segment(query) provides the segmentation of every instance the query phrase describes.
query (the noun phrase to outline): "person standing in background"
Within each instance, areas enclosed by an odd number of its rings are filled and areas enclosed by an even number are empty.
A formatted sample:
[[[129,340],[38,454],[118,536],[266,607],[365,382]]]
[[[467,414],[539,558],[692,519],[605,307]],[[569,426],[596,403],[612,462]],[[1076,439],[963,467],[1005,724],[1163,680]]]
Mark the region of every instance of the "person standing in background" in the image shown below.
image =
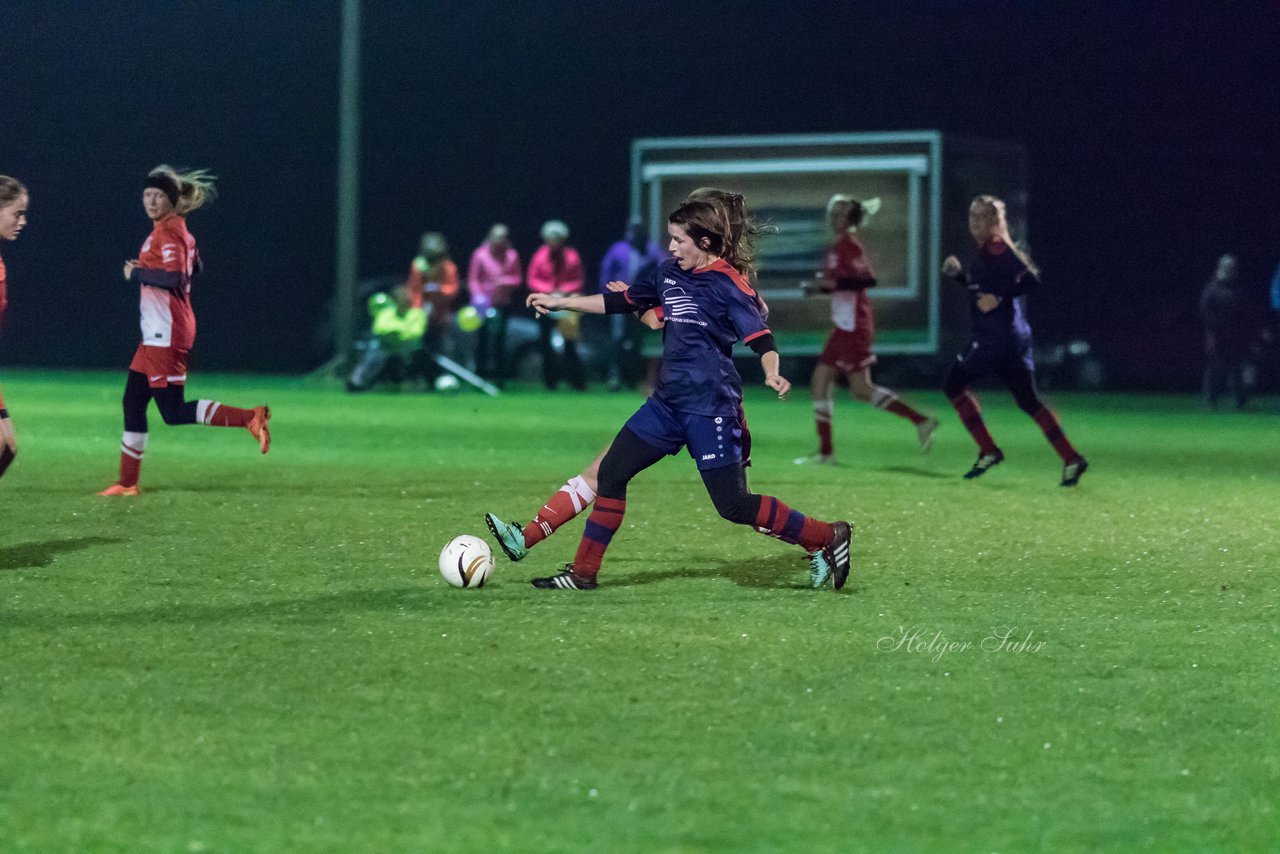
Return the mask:
[[[440,372],[433,358],[441,354],[452,357],[453,353],[453,335],[455,315],[455,303],[458,297],[459,285],[457,266],[451,259],[448,244],[444,236],[437,232],[426,232],[421,236],[419,252],[412,261],[406,284],[412,307],[427,309],[427,325],[423,340],[427,380],[432,382]]]
[[[513,295],[522,282],[521,264],[518,252],[510,243],[508,226],[496,222],[490,229],[484,242],[473,251],[469,264],[468,283],[472,305],[483,320],[479,333],[476,368],[478,373],[492,380],[500,389],[504,385],[506,374],[506,339]]]
[[[602,294],[609,292],[608,283],[613,281],[630,282],[638,281],[665,258],[664,254],[656,242],[650,239],[642,221],[634,218],[628,225],[625,238],[611,245],[602,262],[598,291]],[[611,345],[608,378],[609,390],[616,391],[639,380],[638,371],[640,340],[645,326],[633,315],[614,314],[604,318],[608,325]]]
[[[541,234],[544,244],[536,251],[529,264],[527,279],[531,293],[562,297],[580,293],[584,283],[583,265],[578,251],[567,245],[569,230],[566,224],[558,220],[549,220],[542,225]],[[577,350],[579,319],[573,312],[556,315],[553,323],[546,322],[538,323],[544,385],[550,390],[554,390],[562,378],[567,380],[574,389],[583,390],[586,386],[584,371]],[[552,334],[557,330],[562,334],[564,350],[563,366],[557,358],[552,343]]]
[[[1230,388],[1235,398],[1237,408],[1243,408],[1248,403],[1248,385],[1245,374],[1251,329],[1243,322],[1241,300],[1238,290],[1238,262],[1234,255],[1224,254],[1219,258],[1213,275],[1204,287],[1199,302],[1199,309],[1205,328],[1205,363],[1202,386],[1203,399],[1206,407],[1217,410],[1218,399],[1225,386]]]

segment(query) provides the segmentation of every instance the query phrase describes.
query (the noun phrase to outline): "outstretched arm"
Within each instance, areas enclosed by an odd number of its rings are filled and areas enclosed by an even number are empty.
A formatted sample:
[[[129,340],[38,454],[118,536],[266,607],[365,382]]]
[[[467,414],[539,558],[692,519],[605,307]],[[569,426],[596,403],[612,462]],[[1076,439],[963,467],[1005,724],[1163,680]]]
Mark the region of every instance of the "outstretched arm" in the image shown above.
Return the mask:
[[[559,295],[552,293],[532,293],[527,298],[526,305],[533,308],[539,316],[548,314],[553,311],[566,310],[582,313],[597,314],[605,314],[604,296],[600,294],[567,296]]]

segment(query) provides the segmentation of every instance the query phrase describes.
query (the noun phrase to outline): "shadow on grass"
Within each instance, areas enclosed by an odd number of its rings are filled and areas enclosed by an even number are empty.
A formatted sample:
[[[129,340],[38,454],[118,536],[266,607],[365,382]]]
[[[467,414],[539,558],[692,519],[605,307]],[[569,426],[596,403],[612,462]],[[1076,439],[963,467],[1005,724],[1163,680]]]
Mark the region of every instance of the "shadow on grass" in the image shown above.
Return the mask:
[[[198,626],[240,622],[296,623],[331,621],[333,617],[367,612],[404,610],[408,613],[423,613],[438,603],[441,599],[430,590],[418,586],[377,590],[350,591],[312,597],[264,602],[243,602],[225,605],[195,604],[174,604],[112,612],[22,612],[6,614],[3,628],[73,629],[77,628],[169,625]]]
[[[678,579],[687,580],[693,578],[709,576],[722,577],[744,587],[790,590],[809,590],[808,564],[796,555],[777,555],[749,560],[722,561],[715,567],[666,570],[651,572],[642,571],[618,579],[631,587]]]
[[[100,545],[116,544],[126,541],[116,538],[92,536],[24,544],[8,547],[0,548],[0,571],[44,567],[49,565],[57,554],[78,551]]]
[[[886,466],[879,468],[879,471],[898,474],[902,474],[934,479],[950,480],[959,476],[949,472],[941,472],[917,466],[913,466],[895,465],[896,466]]]

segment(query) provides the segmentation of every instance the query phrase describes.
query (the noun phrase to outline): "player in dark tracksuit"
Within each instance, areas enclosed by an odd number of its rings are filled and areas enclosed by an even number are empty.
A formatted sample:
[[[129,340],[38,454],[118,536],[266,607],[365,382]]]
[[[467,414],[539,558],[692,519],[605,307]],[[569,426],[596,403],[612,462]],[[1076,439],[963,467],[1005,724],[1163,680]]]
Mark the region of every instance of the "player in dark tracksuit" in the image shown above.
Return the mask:
[[[846,522],[828,523],[797,512],[776,498],[749,492],[743,471],[743,438],[739,418],[742,398],[741,381],[732,361],[732,345],[741,339],[760,355],[766,383],[783,397],[791,385],[778,371],[778,354],[747,277],[734,265],[739,249],[732,240],[731,216],[715,202],[687,199],[669,217],[670,250],[675,257],[626,291],[588,296],[531,295],[527,302],[541,314],[564,309],[589,313],[618,313],[662,306],[666,320],[661,378],[654,393],[618,433],[600,465],[598,495],[573,562],[557,575],[533,580],[535,588],[581,590],[595,588],[603,555],[622,522],[629,480],[654,463],[687,447],[717,510],[727,520],[763,529],[782,540],[803,546],[814,563],[815,587],[831,577],[839,590],[849,574],[850,525]],[[740,195],[732,203],[742,207]]]
[[[969,230],[980,250],[966,273],[954,255],[944,261],[943,273],[969,289],[972,340],[953,363],[942,388],[979,447],[979,456],[965,477],[976,478],[1004,460],[1004,455],[985,427],[977,402],[969,387],[976,378],[996,373],[1011,391],[1018,406],[1035,420],[1064,463],[1061,486],[1075,486],[1089,464],[1068,441],[1055,414],[1044,405],[1036,393],[1031,329],[1025,314],[1025,296],[1039,285],[1037,272],[1026,257],[1016,249],[1009,236],[1004,203],[995,197],[983,195],[974,198],[969,211]]]

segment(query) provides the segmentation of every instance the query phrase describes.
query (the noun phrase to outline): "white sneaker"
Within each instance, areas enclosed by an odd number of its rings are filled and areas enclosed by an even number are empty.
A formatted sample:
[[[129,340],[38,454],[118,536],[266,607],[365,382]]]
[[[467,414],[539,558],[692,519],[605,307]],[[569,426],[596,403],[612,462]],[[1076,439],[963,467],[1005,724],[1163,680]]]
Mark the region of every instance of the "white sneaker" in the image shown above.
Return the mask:
[[[792,462],[797,465],[813,464],[828,465],[834,465],[835,461],[834,454],[824,454],[819,453],[808,456],[797,458]]]
[[[926,420],[916,425],[918,433],[918,438],[921,452],[925,454],[929,453],[932,447],[935,438],[934,434],[940,425],[939,419],[929,416]]]

